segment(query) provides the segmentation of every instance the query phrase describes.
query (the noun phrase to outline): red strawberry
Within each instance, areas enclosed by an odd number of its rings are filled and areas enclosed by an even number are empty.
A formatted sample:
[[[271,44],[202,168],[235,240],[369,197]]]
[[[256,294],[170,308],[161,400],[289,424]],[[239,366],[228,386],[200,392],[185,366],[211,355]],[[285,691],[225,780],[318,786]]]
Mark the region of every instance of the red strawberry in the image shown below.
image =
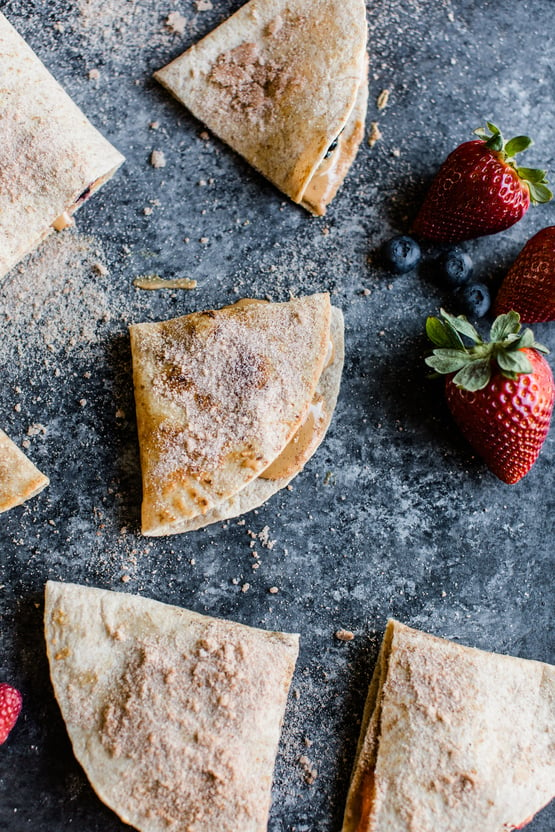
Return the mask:
[[[499,290],[495,304],[495,314],[502,314],[513,309],[519,313],[522,320],[528,323],[551,321],[555,320],[555,226],[550,226],[540,231],[527,242],[508,272]]]
[[[18,690],[5,683],[0,683],[0,746],[4,743],[15,724],[19,715],[22,704],[22,697]]]
[[[436,175],[413,225],[413,232],[427,239],[442,243],[453,243],[503,231],[519,221],[528,209],[530,203],[548,202],[553,196],[547,186],[546,171],[517,167],[514,157],[533,143],[527,136],[518,136],[505,143],[498,127],[487,121],[491,137],[485,128],[474,130],[480,139],[463,143],[450,154]]]
[[[446,375],[445,392],[448,405],[457,424],[466,438],[496,476],[508,484],[516,483],[528,472],[536,460],[547,435],[555,398],[555,385],[549,363],[539,354],[548,350],[535,341],[530,329],[521,332],[519,314],[513,311],[499,317],[493,323],[490,334],[491,342],[484,342],[464,316],[454,317],[442,310],[443,319],[427,318],[426,329],[428,336],[437,347],[425,362],[438,373]],[[468,347],[462,339],[472,342]]]

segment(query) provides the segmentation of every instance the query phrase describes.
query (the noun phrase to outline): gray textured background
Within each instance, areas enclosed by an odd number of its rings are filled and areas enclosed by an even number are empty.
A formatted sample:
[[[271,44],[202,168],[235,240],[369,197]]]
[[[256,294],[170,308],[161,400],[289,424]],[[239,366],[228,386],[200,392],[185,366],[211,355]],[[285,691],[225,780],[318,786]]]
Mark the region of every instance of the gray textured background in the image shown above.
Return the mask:
[[[51,486],[36,499],[0,517],[0,677],[20,687],[25,709],[8,743],[0,749],[0,830],[115,832],[127,828],[95,797],[73,755],[50,687],[41,630],[43,584],[48,577],[137,593],[261,627],[301,631],[302,645],[277,766],[270,829],[275,832],[336,832],[339,828],[364,697],[387,616],[465,644],[553,662],[552,612],[554,531],[553,469],[555,438],[553,430],[533,471],[516,487],[502,484],[474,457],[450,421],[439,386],[425,379],[423,321],[443,304],[455,311],[451,298],[433,282],[429,258],[418,272],[395,278],[381,270],[375,254],[382,240],[407,228],[432,174],[447,153],[488,117],[514,136],[529,129],[536,142],[523,163],[555,169],[553,2],[387,0],[368,3],[371,63],[369,121],[378,120],[383,137],[372,150],[364,143],[349,177],[325,218],[316,220],[289,202],[217,140],[199,138],[202,127],[151,80],[151,74],[236,9],[239,1],[213,0],[213,9],[199,12],[193,0],[51,0],[0,0],[0,7],[93,121],[128,158],[118,175],[78,213],[78,231],[67,234],[68,246],[81,238],[110,272],[73,279],[73,292],[84,292],[83,321],[87,335],[72,338],[58,324],[64,305],[32,307],[37,257],[30,258],[0,289],[0,321],[4,357],[0,395],[1,424],[17,443],[29,438],[29,455],[51,478]],[[278,299],[319,290],[329,290],[347,318],[347,356],[341,398],[327,439],[293,486],[239,524],[235,521],[175,538],[148,540],[138,536],[140,485],[127,330],[129,322],[159,319],[231,302],[243,295]],[[555,204],[535,208],[509,232],[467,244],[480,277],[495,284],[525,241],[540,228],[555,223]],[[131,286],[132,277],[150,272],[198,279],[195,292],[140,292]],[[248,531],[260,532],[267,525],[276,544],[271,551],[259,546],[262,567],[254,573]],[[172,9],[189,19],[183,37],[168,32],[163,22]],[[29,320],[6,318],[17,295],[29,299]],[[535,832],[553,830],[555,813],[550,807],[528,827]],[[304,753],[319,772],[314,784],[306,784],[298,759]],[[536,337],[555,350],[555,323],[535,327]],[[152,149],[164,151],[168,166],[157,171],[147,163]],[[338,627],[354,630],[356,640],[346,645],[333,638]],[[378,113],[375,99],[384,88],[392,90],[387,108]],[[37,422],[47,429],[27,438],[28,428]]]

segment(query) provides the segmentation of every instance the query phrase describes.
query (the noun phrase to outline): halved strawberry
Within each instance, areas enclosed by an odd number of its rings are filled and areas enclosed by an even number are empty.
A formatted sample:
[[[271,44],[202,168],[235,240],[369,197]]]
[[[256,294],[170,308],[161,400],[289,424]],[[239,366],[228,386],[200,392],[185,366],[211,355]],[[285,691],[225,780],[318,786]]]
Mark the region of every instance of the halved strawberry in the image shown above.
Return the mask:
[[[495,314],[502,314],[512,309],[518,312],[524,322],[531,323],[551,321],[555,320],[555,225],[541,230],[528,241],[509,270],[499,290],[495,303]]]
[[[497,477],[509,484],[515,483],[527,473],[535,462],[548,433],[555,399],[555,386],[550,366],[540,353],[549,351],[535,341],[531,329],[521,331],[519,314],[513,311],[498,317],[491,327],[490,342],[485,342],[464,316],[453,317],[441,309],[442,319],[431,317],[427,319],[426,332],[436,348],[426,362],[437,373],[446,375],[445,394],[450,411],[465,437]]]
[[[481,139],[462,143],[449,155],[436,175],[413,225],[413,233],[436,242],[453,243],[503,231],[521,219],[531,203],[547,203],[553,196],[547,185],[546,171],[516,166],[515,156],[530,146],[533,140],[526,136],[518,136],[505,143],[499,128],[487,121],[487,128],[479,128],[473,132]]]

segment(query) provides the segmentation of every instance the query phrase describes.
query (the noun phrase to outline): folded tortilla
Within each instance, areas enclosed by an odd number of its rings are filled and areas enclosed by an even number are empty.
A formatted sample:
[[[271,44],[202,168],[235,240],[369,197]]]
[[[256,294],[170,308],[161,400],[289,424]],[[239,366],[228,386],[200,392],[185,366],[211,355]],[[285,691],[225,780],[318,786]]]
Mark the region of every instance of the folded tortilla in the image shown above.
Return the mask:
[[[0,278],[55,228],[59,229],[71,223],[71,214],[96,190],[110,178],[123,161],[123,157],[90,123],[4,16],[0,14]]]
[[[34,465],[0,428],[0,513],[18,505],[35,496],[49,484],[49,479],[38,470]]]
[[[342,314],[331,307],[328,294],[318,294],[280,304],[246,300],[220,310],[197,313],[162,323],[133,325],[130,329],[143,487],[142,532],[153,536],[184,532],[252,510],[290,482],[314,452],[326,434],[338,396],[344,354]]]
[[[367,101],[367,27],[364,0],[330,0],[308,3],[304,0],[251,0],[198,43],[156,73],[154,77],[211,130],[292,199],[317,215],[324,214],[353,161],[363,136]]]
[[[273,770],[289,688],[298,652],[298,636],[266,631],[202,615],[141,597],[57,582],[47,582],[45,604],[45,635],[53,687],[77,758],[98,795],[121,819],[142,832],[167,832],[168,828],[198,832],[264,832],[267,828]]]
[[[473,649],[414,630],[393,620],[389,621],[367,699],[342,832],[503,832],[523,826],[555,795],[555,667],[542,663]]]

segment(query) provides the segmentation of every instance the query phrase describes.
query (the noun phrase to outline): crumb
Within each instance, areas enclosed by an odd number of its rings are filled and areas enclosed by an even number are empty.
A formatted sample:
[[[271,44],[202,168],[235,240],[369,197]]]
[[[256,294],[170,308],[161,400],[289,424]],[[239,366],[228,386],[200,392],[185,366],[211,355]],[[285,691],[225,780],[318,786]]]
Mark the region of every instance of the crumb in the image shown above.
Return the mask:
[[[335,633],[335,638],[341,641],[346,642],[351,641],[355,638],[353,632],[343,629],[338,629]]]
[[[362,290],[361,294],[365,296],[370,296],[371,294],[371,290],[366,287]]]
[[[209,240],[209,238],[207,237],[201,237],[199,241],[202,244],[208,244]]]
[[[213,5],[211,0],[196,0],[196,7],[198,12],[213,10]]]
[[[181,35],[184,34],[185,29],[187,21],[185,17],[176,11],[173,11],[168,14],[165,23],[166,26],[172,33]]]
[[[79,404],[81,407],[85,407],[87,403],[87,400],[83,398],[79,400]]]
[[[143,210],[143,214],[147,216],[152,214],[153,212],[153,208],[151,207],[145,207]]]
[[[89,379],[93,376],[92,375],[90,371],[85,371],[83,374],[83,378],[88,379]]]
[[[393,148],[390,154],[396,158],[399,158],[401,154],[401,152],[399,148]]]
[[[274,586],[273,586],[269,588],[268,591],[271,594],[277,594],[279,591],[278,587]]]
[[[314,742],[307,737],[305,737],[303,741],[305,746],[306,747],[308,748],[312,746]]]
[[[382,138],[382,134],[379,129],[378,122],[372,121],[370,127],[370,132],[368,138],[368,144],[371,148]]]
[[[118,419],[124,419],[126,418],[126,414],[124,410],[119,408],[116,410],[115,417]]]
[[[18,413],[22,412],[21,411],[21,405],[22,404],[18,403],[14,405],[14,411]]]
[[[98,69],[94,68],[90,70],[89,69],[88,76],[89,80],[98,80],[100,77],[100,73]]]
[[[207,181],[203,179],[199,180],[198,184],[200,187],[204,187],[207,185]]]
[[[149,128],[153,130],[158,130],[160,126],[160,123],[157,121],[153,121],[149,123]]]
[[[59,21],[57,21],[53,26],[54,29],[59,32],[62,33],[65,31],[65,27],[63,23]]]
[[[310,760],[304,755],[299,756],[299,763],[303,770],[303,774],[305,782],[309,785],[313,784],[317,778],[318,774],[316,769],[312,768],[312,764]]]
[[[328,226],[324,226],[322,229],[322,234],[325,236],[329,235],[330,231],[329,227]]]
[[[209,141],[210,139],[210,135],[206,130],[205,132],[204,130],[199,133],[199,138],[204,141]]]
[[[24,448],[29,449],[31,446],[29,439],[24,439],[21,444]]]
[[[93,269],[100,275],[102,276],[106,276],[110,273],[108,269],[103,263],[99,262],[95,262],[93,265]]]
[[[379,95],[377,99],[376,104],[378,110],[383,110],[387,106],[389,98],[390,93],[390,89],[384,89]]]
[[[125,574],[121,577],[121,581],[124,583],[126,583],[130,581],[131,580],[131,576],[127,574]]]
[[[247,582],[241,586],[241,592],[246,593],[250,588],[250,584]]]
[[[46,434],[46,427],[39,423],[33,423],[28,427],[27,432],[27,436],[35,436],[39,434],[39,433]]]
[[[157,168],[162,168],[166,166],[166,159],[165,155],[162,151],[156,150],[152,150],[150,157],[150,163],[152,167]]]

